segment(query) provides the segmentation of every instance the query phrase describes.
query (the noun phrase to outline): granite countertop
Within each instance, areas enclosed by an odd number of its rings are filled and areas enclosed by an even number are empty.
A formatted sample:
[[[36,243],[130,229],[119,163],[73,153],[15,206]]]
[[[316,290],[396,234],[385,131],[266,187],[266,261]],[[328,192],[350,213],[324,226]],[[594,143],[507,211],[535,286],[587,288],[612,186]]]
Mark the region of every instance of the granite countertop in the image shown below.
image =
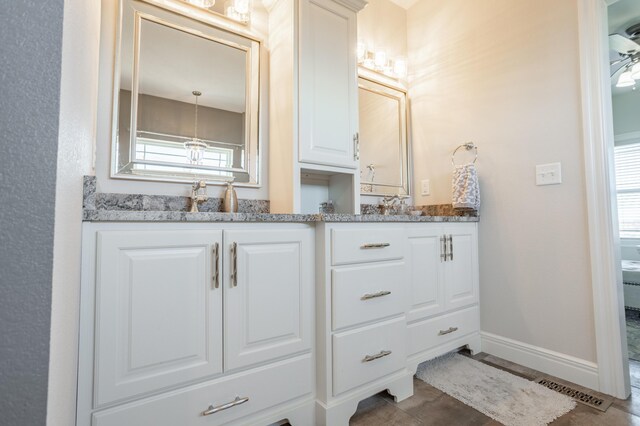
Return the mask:
[[[235,213],[205,212],[191,213],[183,211],[137,211],[115,210],[84,210],[83,220],[98,222],[120,221],[125,222],[280,222],[299,223],[322,222],[476,222],[480,219],[475,216],[429,216],[391,215],[367,214],[363,215],[349,214],[281,214],[259,213]]]
[[[480,218],[473,212],[461,212],[453,210],[452,205],[421,206],[412,208],[424,211],[422,216],[401,215],[396,214],[386,215],[379,214],[378,206],[366,204],[361,205],[362,214],[269,214],[269,200],[239,200],[239,213],[221,213],[222,199],[210,197],[208,201],[199,206],[200,212],[194,213],[187,212],[190,201],[187,197],[137,194],[97,193],[96,188],[96,178],[92,176],[84,176],[83,221],[102,222],[279,222],[302,223],[327,222],[477,222]]]

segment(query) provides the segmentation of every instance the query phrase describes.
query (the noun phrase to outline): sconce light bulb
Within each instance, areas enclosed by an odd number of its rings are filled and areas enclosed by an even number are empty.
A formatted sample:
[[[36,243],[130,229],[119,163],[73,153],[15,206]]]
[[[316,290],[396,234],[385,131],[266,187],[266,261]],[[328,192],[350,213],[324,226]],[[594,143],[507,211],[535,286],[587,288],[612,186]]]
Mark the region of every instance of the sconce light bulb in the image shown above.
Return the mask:
[[[386,52],[380,50],[375,52],[374,59],[375,66],[378,68],[383,68],[386,64],[387,63]]]
[[[395,60],[394,67],[394,73],[400,78],[405,78],[407,75],[407,63],[406,59],[402,58],[400,58]]]
[[[186,2],[198,7],[207,9],[212,7],[216,4],[215,3],[216,0],[185,0]]]

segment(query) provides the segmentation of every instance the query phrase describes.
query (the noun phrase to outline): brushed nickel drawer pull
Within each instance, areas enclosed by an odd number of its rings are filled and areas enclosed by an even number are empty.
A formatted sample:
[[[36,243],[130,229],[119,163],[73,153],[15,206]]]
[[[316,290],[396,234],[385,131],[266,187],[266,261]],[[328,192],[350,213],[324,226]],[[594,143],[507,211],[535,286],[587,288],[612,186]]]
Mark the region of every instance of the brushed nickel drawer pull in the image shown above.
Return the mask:
[[[232,287],[237,287],[238,282],[237,281],[237,242],[236,244],[235,242],[231,244],[231,270],[230,274],[231,284]]]
[[[389,355],[393,352],[391,351],[384,350],[379,353],[374,355],[367,355],[363,358],[362,362],[370,362],[384,357]]]
[[[452,333],[458,330],[458,327],[451,327],[447,330],[440,330],[438,334],[440,336]]]
[[[382,297],[388,295],[392,294],[391,293],[390,291],[379,291],[379,292],[368,294],[364,294],[361,298],[361,300],[367,300],[375,298]]]
[[[219,288],[219,243],[216,242],[213,247],[213,266],[214,270],[213,275],[213,281],[214,287],[215,289]]]
[[[202,416],[206,416],[214,414],[219,412],[245,403],[249,401],[249,397],[239,398],[241,397],[236,397],[234,401],[220,405],[216,407],[212,405],[209,406],[208,409],[202,412]]]
[[[390,245],[390,243],[366,243],[361,246],[361,249],[365,249],[382,248],[389,247]]]

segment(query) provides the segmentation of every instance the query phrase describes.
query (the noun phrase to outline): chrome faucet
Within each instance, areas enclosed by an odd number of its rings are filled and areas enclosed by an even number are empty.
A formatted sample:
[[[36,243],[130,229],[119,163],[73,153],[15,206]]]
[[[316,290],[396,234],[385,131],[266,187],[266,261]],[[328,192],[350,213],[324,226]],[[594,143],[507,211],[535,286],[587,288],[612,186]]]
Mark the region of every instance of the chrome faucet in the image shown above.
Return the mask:
[[[193,183],[192,187],[191,196],[191,205],[190,212],[193,213],[198,212],[198,204],[207,201],[208,197],[206,193],[206,183],[204,180],[200,180]]]
[[[381,212],[382,210],[382,215],[389,215],[391,207],[395,204],[396,201],[400,200],[400,198],[397,194],[392,196],[387,196],[383,197],[382,202],[382,204],[380,204]]]

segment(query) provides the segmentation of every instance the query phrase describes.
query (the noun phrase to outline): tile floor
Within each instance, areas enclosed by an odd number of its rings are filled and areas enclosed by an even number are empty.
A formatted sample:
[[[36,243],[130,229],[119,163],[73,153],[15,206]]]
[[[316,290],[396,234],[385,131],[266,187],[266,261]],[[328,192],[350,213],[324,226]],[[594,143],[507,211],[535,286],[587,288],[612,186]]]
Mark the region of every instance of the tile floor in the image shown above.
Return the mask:
[[[361,402],[350,422],[350,426],[415,426],[419,425],[440,426],[482,426],[486,425],[497,426],[501,424],[481,413],[449,396],[424,382],[414,378],[414,396],[397,404],[393,400],[386,392],[376,395]],[[624,426],[629,425],[640,426],[640,387],[634,386],[630,397],[626,400],[613,399],[612,404],[605,413],[579,403],[576,408],[553,422],[552,426]],[[540,372],[485,354],[480,354],[474,358],[493,366],[532,380],[542,376]],[[635,385],[640,385],[640,362],[636,362],[631,365],[632,377],[636,377]],[[562,384],[567,382],[558,379]]]

